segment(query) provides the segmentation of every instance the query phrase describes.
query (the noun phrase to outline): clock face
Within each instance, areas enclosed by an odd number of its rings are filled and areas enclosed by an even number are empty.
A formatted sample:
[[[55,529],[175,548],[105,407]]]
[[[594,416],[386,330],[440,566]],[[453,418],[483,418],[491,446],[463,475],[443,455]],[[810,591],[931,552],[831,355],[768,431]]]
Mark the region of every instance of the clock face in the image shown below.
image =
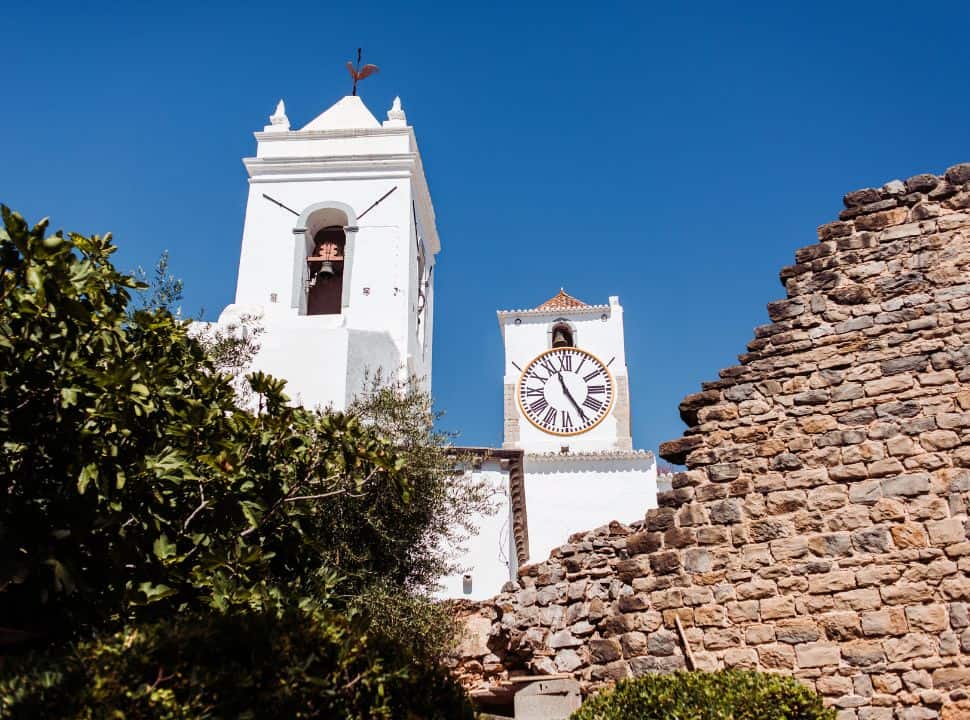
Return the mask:
[[[518,388],[519,403],[523,413],[532,424],[546,432],[558,435],[572,435],[586,432],[598,424],[611,410],[614,395],[613,380],[606,366],[595,356],[573,347],[561,347],[544,352],[531,361],[520,377]]]

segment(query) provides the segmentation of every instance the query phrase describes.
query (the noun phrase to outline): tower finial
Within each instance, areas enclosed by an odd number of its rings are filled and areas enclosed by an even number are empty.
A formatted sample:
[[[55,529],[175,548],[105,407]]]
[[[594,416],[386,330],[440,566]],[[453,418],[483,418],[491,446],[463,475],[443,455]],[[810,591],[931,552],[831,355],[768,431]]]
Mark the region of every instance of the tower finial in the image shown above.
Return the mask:
[[[378,66],[371,64],[367,64],[361,67],[362,52],[362,48],[357,48],[357,59],[356,68],[351,61],[347,61],[347,67],[350,74],[353,79],[352,96],[357,96],[357,86],[359,81],[379,71]]]
[[[407,123],[405,113],[401,105],[400,96],[394,98],[392,106],[387,112],[387,119],[383,124],[384,127],[405,127]]]
[[[290,130],[290,123],[286,114],[284,100],[280,99],[273,114],[269,117],[270,125],[264,127],[264,131],[282,132]]]

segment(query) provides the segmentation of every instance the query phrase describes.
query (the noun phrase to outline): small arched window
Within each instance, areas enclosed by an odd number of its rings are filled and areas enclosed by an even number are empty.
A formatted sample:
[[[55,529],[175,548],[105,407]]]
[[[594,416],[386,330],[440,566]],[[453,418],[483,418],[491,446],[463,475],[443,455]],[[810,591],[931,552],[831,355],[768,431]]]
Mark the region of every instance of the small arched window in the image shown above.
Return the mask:
[[[567,347],[574,347],[574,339],[572,330],[565,322],[561,322],[554,325],[551,332],[552,348]]]
[[[343,273],[344,268],[346,236],[342,226],[334,225],[322,228],[314,237],[312,254],[307,257],[308,283],[306,313],[310,315],[339,314],[342,308]]]

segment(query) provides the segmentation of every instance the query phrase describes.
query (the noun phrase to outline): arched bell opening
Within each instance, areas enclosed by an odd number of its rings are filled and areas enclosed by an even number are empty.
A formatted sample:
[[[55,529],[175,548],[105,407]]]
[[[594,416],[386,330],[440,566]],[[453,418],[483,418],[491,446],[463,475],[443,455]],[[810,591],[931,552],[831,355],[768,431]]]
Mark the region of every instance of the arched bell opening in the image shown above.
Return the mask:
[[[293,284],[292,305],[299,315],[342,314],[349,306],[355,239],[354,232],[345,230],[355,224],[356,217],[351,206],[335,201],[324,201],[307,206],[298,218],[294,228]]]
[[[556,322],[550,331],[552,348],[569,347],[575,347],[574,333],[571,327],[565,322]]]
[[[340,314],[342,307],[346,240],[346,235],[342,225],[330,225],[316,232],[313,238],[312,252],[307,257],[307,294],[306,315],[315,315]]]

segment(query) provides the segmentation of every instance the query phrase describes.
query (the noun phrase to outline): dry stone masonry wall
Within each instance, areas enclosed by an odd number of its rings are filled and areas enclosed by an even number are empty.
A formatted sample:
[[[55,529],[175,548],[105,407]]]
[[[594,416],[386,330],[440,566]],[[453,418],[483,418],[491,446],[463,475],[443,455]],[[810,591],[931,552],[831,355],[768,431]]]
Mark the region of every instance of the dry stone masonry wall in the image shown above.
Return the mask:
[[[944,176],[924,175],[846,194],[840,220],[818,228],[819,242],[796,252],[796,263],[780,272],[788,297],[767,305],[771,323],[759,327],[739,363],[683,401],[679,411],[689,427],[681,438],[661,445],[661,456],[686,467],[643,520],[629,527],[616,523],[572,537],[545,562],[521,569],[521,577],[486,608],[492,620],[487,646],[465,652],[465,665],[481,683],[512,674],[570,673],[588,691],[620,678],[684,668],[688,651],[699,669],[742,667],[793,674],[825,697],[843,720],[916,720],[970,718],[970,545],[967,522],[970,499],[970,163],[951,167]]]

